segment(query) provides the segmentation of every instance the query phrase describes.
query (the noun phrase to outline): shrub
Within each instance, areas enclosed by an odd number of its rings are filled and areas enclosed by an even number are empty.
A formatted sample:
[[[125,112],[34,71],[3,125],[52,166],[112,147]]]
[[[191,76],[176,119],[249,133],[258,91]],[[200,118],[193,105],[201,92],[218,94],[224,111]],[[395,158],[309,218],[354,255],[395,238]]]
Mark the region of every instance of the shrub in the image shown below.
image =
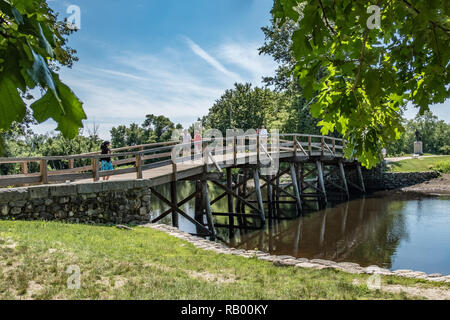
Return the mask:
[[[450,145],[446,145],[440,148],[440,153],[446,155],[450,155]]]
[[[442,161],[435,164],[435,170],[442,173],[450,173],[450,161]]]

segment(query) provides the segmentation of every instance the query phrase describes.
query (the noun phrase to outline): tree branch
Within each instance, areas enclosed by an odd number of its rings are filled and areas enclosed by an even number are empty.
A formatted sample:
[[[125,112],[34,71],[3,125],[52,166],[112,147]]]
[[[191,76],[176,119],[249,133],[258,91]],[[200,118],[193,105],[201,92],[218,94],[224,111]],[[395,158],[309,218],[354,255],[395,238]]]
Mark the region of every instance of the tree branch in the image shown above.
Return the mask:
[[[359,65],[358,72],[355,78],[355,82],[353,86],[352,90],[355,90],[358,84],[362,70],[362,66],[363,66],[365,52],[367,39],[370,31],[367,27],[366,29],[363,41],[360,59],[359,60]]]
[[[439,28],[445,32],[448,36],[450,32],[450,29],[447,28],[443,26],[438,23],[431,20],[430,19],[430,23],[434,26]],[[399,0],[403,3],[409,8],[415,12],[417,13],[415,14],[420,14],[421,12],[406,0]]]
[[[319,0],[319,4],[321,8],[323,14],[322,18],[323,18],[326,24],[329,29],[334,35],[335,36],[337,36],[337,33],[336,32],[329,23],[329,22],[325,13],[325,12],[322,1],[320,0]]]

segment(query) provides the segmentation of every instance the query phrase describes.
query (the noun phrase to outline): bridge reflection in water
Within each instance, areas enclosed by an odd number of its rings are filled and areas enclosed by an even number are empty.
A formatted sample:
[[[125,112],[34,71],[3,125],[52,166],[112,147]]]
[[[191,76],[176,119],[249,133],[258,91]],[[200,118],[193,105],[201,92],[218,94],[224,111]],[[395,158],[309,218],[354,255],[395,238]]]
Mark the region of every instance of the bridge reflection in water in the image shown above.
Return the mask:
[[[283,213],[282,219],[268,219],[265,227],[259,230],[243,229],[235,230],[231,236],[227,228],[218,229],[218,235],[225,240],[229,246],[239,249],[252,250],[256,249],[273,254],[318,259],[359,263],[363,266],[377,265],[387,268],[406,268],[434,272],[443,272],[443,268],[450,268],[450,261],[443,259],[443,250],[445,250],[445,226],[449,227],[450,219],[440,223],[444,226],[434,225],[433,215],[438,216],[440,212],[437,204],[446,200],[434,199],[423,199],[412,196],[386,194],[382,193],[351,200],[331,198],[325,208],[311,209],[301,217],[297,218],[295,207],[288,204],[282,205],[280,209]],[[195,227],[187,220],[180,218],[180,228],[191,233],[197,233]],[[186,183],[179,187],[180,199],[192,191],[193,185]],[[152,208],[156,217],[168,206],[155,200]],[[196,208],[192,202],[184,205],[183,210],[193,216]],[[210,186],[212,198],[221,193],[221,189]],[[227,207],[227,201],[224,199],[216,204],[219,210]],[[171,189],[162,187],[160,193],[169,194]],[[436,249],[424,252],[420,251],[428,245]],[[432,226],[434,233],[430,234],[425,225]],[[428,235],[427,239],[413,240],[423,236],[426,231]],[[425,264],[434,260],[435,266]],[[165,222],[171,223],[169,216]],[[423,225],[417,218],[427,223]],[[427,201],[425,210],[423,202]]]

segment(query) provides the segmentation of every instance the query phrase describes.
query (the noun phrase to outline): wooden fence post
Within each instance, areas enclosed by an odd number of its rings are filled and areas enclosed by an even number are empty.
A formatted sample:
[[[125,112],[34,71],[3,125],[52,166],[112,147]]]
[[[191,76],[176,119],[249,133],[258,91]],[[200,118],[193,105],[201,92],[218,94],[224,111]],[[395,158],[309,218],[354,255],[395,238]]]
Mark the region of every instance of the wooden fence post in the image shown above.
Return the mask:
[[[321,153],[322,157],[324,155],[325,143],[325,139],[322,135],[321,142]]]
[[[41,160],[40,161],[40,167],[41,183],[44,184],[48,184],[48,169],[47,164],[48,166],[47,160],[43,159]]]
[[[95,158],[92,158],[92,165],[93,177],[93,181],[95,182],[99,181],[99,170],[100,172],[99,161],[100,163],[99,159]]]
[[[257,164],[261,163],[260,162],[260,135],[258,132],[257,137]]]
[[[28,172],[28,163],[26,162],[22,162],[21,165],[21,170],[22,174],[27,174]]]
[[[312,153],[312,137],[310,136],[308,136],[308,146],[309,154],[311,157]]]
[[[237,149],[238,139],[237,135],[234,135],[233,140],[233,147],[234,151],[233,149],[234,164],[236,167],[237,163]]]
[[[294,156],[298,155],[297,154],[297,138],[294,134],[293,138],[294,150]]]
[[[137,175],[137,179],[141,179],[143,178],[142,167],[142,154],[140,153],[139,152],[136,156],[136,165]]]

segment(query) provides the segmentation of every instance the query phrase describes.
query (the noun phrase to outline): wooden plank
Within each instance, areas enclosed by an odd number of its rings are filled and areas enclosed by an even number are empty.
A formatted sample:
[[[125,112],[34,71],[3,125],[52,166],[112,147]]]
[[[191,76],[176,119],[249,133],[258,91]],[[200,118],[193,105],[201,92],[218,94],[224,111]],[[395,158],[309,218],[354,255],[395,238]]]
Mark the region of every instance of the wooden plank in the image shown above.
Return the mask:
[[[130,173],[134,173],[136,172],[136,168],[134,167],[130,168],[122,169],[118,169],[110,171],[101,171],[98,173],[98,177],[112,176],[116,176]]]
[[[35,174],[37,175],[30,175],[24,176],[20,175],[10,176],[0,176],[0,186],[6,187],[9,186],[18,186],[26,184],[32,184],[41,183],[42,181],[40,174]]]
[[[77,173],[73,174],[64,174],[52,175],[48,175],[48,182],[59,182],[74,181],[88,179],[92,178],[92,173]]]
[[[144,160],[149,160],[163,158],[171,157],[172,153],[170,152],[166,153],[157,154],[153,155],[143,156],[143,160],[146,161]]]

